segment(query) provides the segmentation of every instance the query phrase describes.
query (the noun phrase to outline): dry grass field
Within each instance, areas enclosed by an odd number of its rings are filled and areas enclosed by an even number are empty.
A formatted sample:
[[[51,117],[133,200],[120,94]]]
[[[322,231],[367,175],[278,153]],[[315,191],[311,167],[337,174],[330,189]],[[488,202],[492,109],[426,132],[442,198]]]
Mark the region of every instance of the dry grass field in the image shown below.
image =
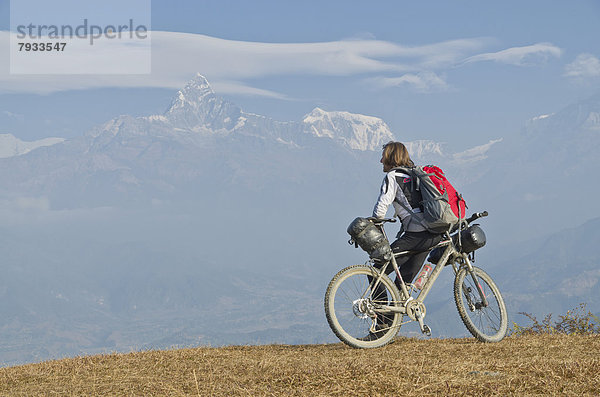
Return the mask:
[[[484,344],[471,339],[437,339],[423,340],[400,338],[391,345],[376,350],[354,350],[341,344],[293,346],[281,345],[228,347],[139,352],[82,357],[0,369],[0,395],[5,396],[377,396],[465,395],[472,396],[513,395],[551,395],[600,396],[600,336],[535,335],[507,338],[499,344]]]

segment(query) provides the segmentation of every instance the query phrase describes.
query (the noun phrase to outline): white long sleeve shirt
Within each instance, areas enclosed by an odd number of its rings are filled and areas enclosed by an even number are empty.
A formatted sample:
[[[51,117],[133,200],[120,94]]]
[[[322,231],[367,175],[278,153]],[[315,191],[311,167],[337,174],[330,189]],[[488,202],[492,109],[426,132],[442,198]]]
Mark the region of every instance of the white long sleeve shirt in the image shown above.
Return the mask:
[[[405,230],[417,232],[426,230],[417,220],[409,222],[411,215],[422,216],[419,208],[413,209],[397,182],[396,177],[405,178],[410,178],[410,176],[397,170],[393,170],[387,173],[382,183],[379,196],[373,210],[373,217],[381,218],[385,217],[390,204],[393,204],[395,211],[394,215],[399,217],[403,225]],[[413,211],[411,213],[399,203],[405,204],[403,205]]]

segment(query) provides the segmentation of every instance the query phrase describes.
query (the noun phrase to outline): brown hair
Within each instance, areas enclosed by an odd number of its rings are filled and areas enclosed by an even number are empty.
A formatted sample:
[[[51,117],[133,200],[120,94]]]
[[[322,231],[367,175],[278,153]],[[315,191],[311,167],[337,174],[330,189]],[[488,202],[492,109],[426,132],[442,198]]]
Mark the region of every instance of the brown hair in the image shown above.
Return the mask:
[[[414,167],[414,164],[410,157],[405,145],[399,142],[390,141],[383,146],[382,163],[389,169],[402,166],[407,167]]]

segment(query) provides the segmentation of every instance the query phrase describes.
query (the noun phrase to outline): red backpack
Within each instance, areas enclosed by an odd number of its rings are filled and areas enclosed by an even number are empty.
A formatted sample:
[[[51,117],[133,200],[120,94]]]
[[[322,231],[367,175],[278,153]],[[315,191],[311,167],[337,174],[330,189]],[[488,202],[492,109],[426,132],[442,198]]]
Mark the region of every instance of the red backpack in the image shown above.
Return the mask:
[[[430,178],[442,195],[447,191],[448,201],[454,214],[460,219],[464,219],[466,216],[466,203],[462,197],[450,183],[446,178],[443,171],[438,166],[429,165],[422,168],[423,170],[429,174],[435,174],[430,176]]]
[[[417,181],[417,185],[416,190],[420,191],[422,196],[423,220],[415,218],[424,228],[433,233],[442,233],[448,231],[460,221],[465,218],[465,214],[466,206],[465,202],[446,178],[442,170],[438,167],[430,165],[423,167],[397,167],[396,169],[410,176]],[[399,203],[406,209],[410,212],[410,209]]]

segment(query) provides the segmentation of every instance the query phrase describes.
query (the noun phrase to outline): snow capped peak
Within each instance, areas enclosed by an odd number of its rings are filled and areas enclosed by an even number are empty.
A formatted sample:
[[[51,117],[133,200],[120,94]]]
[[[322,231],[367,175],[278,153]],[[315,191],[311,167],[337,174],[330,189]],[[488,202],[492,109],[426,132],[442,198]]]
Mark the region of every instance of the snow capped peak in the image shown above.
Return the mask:
[[[193,80],[197,80],[204,81],[207,85],[208,83],[208,81],[204,75],[203,75],[199,72],[197,72]]]
[[[205,77],[198,73],[193,79],[189,81],[183,89],[179,90],[173,99],[171,104],[166,113],[168,114],[176,112],[181,109],[185,109],[187,107],[197,107],[200,102],[215,96],[215,93]]]
[[[330,113],[335,113],[333,112],[327,112],[324,110],[318,107],[315,107],[309,114],[305,115],[305,119],[308,118],[317,118],[328,117],[326,116]]]
[[[566,137],[575,134],[586,133],[600,131],[600,93],[594,96],[570,105],[554,113],[538,116],[526,121],[524,128],[524,134],[530,137],[541,136]]]
[[[208,81],[204,76],[199,73],[197,73],[194,78],[189,81],[184,88],[184,90],[188,90],[192,89],[214,93],[214,92]]]
[[[316,107],[299,121],[280,122],[265,116],[244,112],[238,106],[217,96],[204,76],[198,74],[177,92],[168,111],[163,114],[143,117],[120,116],[87,134],[98,142],[112,141],[117,136],[130,138],[144,136],[148,137],[184,134],[199,134],[203,136],[227,136],[245,139],[252,137],[294,147],[317,144],[320,140],[330,141],[349,149],[361,151],[380,151],[383,145],[395,139],[388,125],[381,118],[342,111],[329,111]],[[426,140],[405,142],[412,157],[418,160],[439,157],[449,157],[444,153],[442,143]],[[470,158],[468,153],[456,159]],[[96,140],[101,136],[105,140]]]
[[[171,105],[164,115],[166,118],[174,127],[190,131],[201,131],[211,130],[215,131],[228,130],[232,129],[238,121],[241,111],[238,107],[228,102],[217,96],[205,77],[198,73],[195,77],[186,84],[186,86],[177,93],[172,101]]]
[[[60,138],[47,138],[35,141],[28,142],[20,140],[11,134],[0,134],[0,158],[4,158],[23,155],[40,147],[49,146],[63,142],[66,139]]]
[[[317,107],[310,113],[305,116],[302,121],[308,128],[310,133],[315,136],[329,138],[337,141],[352,149],[364,151],[371,150],[380,150],[382,145],[394,139],[393,135],[385,122],[379,118],[375,117],[341,111],[333,111],[329,112]]]
[[[329,120],[333,122],[337,120],[344,120],[356,122],[366,124],[381,124],[385,125],[382,119],[372,116],[368,116],[360,114],[356,114],[344,111],[326,111],[318,107],[316,107],[312,112],[306,115],[303,120],[306,123],[312,123],[316,121],[323,120]]]
[[[544,115],[540,115],[532,118],[531,121],[535,121],[544,119],[549,117],[553,115],[554,114],[542,114]]]
[[[501,139],[491,140],[486,144],[480,145],[466,150],[462,152],[453,154],[453,159],[461,163],[466,163],[475,162],[486,159],[488,155],[488,152],[494,144],[504,141],[500,138]]]
[[[435,154],[440,156],[444,156],[443,149],[443,143],[437,142],[430,140],[417,140],[413,141],[407,142],[404,143],[406,147],[411,158],[416,159],[420,159],[425,158],[431,154]]]

